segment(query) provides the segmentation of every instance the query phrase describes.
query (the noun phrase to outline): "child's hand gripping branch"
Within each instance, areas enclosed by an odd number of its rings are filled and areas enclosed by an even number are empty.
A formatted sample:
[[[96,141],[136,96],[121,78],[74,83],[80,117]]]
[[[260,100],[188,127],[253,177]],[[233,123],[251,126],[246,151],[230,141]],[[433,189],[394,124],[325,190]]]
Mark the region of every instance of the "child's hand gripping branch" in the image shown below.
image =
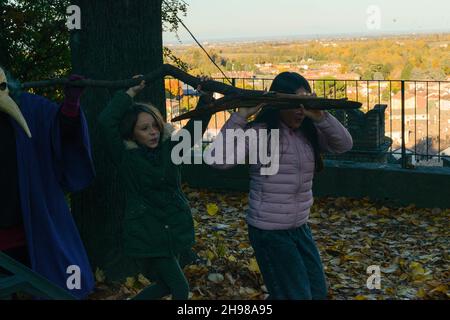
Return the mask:
[[[204,91],[202,87],[202,83],[208,80],[210,80],[210,78],[206,76],[202,76],[201,79],[201,83],[197,86],[196,91],[200,93],[200,98],[196,107],[196,109],[204,109],[204,110],[208,109],[208,105],[212,104],[215,100],[213,96],[214,92]]]
[[[133,87],[130,87],[126,92],[129,96],[133,98],[138,94],[145,88],[146,84],[145,80],[142,80],[140,84]],[[144,76],[142,75],[136,75],[132,77],[134,78],[133,79],[139,78]]]

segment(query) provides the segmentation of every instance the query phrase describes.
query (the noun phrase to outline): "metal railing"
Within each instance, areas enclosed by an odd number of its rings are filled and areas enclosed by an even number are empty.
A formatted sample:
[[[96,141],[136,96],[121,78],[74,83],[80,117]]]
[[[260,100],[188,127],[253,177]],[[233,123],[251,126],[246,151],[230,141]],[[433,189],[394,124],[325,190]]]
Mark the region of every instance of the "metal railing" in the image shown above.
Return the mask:
[[[394,80],[326,80],[308,79],[312,88],[320,97],[331,98],[348,98],[362,103],[361,111],[367,112],[378,104],[384,104],[388,106],[385,112],[385,135],[392,139],[392,144],[387,153],[397,159],[401,158],[402,166],[406,167],[407,156],[412,158],[413,162],[429,160],[434,160],[440,163],[442,159],[446,158],[450,160],[450,81],[416,81]],[[166,105],[168,113],[168,120],[195,107],[198,99],[193,88],[174,79],[166,79]],[[260,90],[269,89],[273,78],[232,78],[232,84],[240,88]],[[205,143],[209,143],[230,115],[226,110],[213,116],[207,133],[204,138]],[[226,82],[225,78],[215,78],[214,80]]]

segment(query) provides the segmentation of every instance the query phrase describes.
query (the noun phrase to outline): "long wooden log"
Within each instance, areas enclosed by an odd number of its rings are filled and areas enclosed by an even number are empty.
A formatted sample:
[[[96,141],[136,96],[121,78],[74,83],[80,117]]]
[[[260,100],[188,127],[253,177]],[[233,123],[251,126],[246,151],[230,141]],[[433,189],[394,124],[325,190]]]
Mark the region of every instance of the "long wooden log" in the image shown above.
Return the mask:
[[[193,110],[173,119],[172,121],[177,121],[201,115],[206,112],[213,113],[238,107],[253,107],[260,103],[268,103],[280,108],[296,108],[301,104],[310,109],[317,109],[321,110],[330,109],[356,109],[361,107],[361,103],[347,100],[348,99],[325,99],[308,96],[304,97],[293,95],[255,90],[240,89],[218,81],[208,79],[204,80],[198,77],[193,76],[170,64],[164,64],[162,67],[141,77],[134,79],[127,79],[114,81],[85,79],[83,80],[71,81],[67,78],[53,79],[41,81],[22,83],[22,89],[49,87],[50,86],[63,86],[70,83],[71,86],[90,87],[97,87],[117,89],[128,88],[139,84],[144,79],[148,84],[166,76],[171,76],[195,88],[201,85],[203,91],[216,92],[225,95],[225,97],[217,100],[206,108],[199,110]]]
[[[170,64],[164,64],[162,67],[141,77],[134,79],[128,79],[112,81],[106,80],[95,80],[89,79],[73,81],[69,81],[69,79],[65,78],[52,79],[32,82],[27,82],[22,84],[23,89],[48,87],[55,86],[63,86],[70,83],[71,86],[90,87],[97,87],[117,89],[126,88],[138,85],[143,80],[149,83],[167,76],[171,76],[195,88],[201,84],[204,91],[217,92],[225,95],[232,94],[256,92],[265,92],[261,91],[240,89],[227,84],[213,80],[202,81],[202,79],[191,75]]]
[[[238,107],[254,107],[263,103],[270,105],[272,107],[282,109],[293,109],[297,108],[301,105],[308,109],[319,110],[326,110],[335,109],[342,110],[359,109],[362,105],[360,102],[350,101],[346,98],[340,99],[329,99],[312,96],[302,96],[291,94],[285,94],[273,92],[253,93],[247,93],[231,94],[215,101],[207,106],[200,109],[195,109],[172,119],[172,122],[178,121],[190,118],[202,116],[206,113],[214,113]]]

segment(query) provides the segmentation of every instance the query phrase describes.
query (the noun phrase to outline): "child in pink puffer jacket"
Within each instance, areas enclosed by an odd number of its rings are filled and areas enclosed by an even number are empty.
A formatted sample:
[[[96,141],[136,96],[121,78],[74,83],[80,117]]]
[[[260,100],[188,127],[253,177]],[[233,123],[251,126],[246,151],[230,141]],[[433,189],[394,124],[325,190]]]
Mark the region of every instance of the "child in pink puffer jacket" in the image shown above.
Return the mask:
[[[212,158],[206,160],[210,163],[214,161],[215,149],[223,149],[223,161],[210,164],[214,167],[221,169],[228,169],[235,166],[237,162],[226,162],[226,155],[233,151],[238,159],[249,158],[249,143],[244,143],[245,148],[238,148],[225,142],[230,129],[246,131],[252,129],[259,130],[268,129],[270,134],[271,130],[278,129],[278,135],[271,135],[279,138],[278,155],[278,171],[271,175],[261,175],[263,165],[259,162],[250,164],[250,180],[249,209],[247,213],[247,220],[250,240],[271,299],[325,299],[327,295],[327,287],[321,259],[307,222],[313,201],[312,184],[314,173],[323,169],[321,152],[342,153],[350,150],[353,144],[352,137],[344,126],[328,112],[316,110],[307,110],[303,108],[284,110],[261,105],[254,108],[242,108],[232,115],[221,130],[222,139],[216,139],[210,147]],[[306,79],[297,73],[285,72],[278,75],[273,81],[270,91],[292,94],[311,95],[311,88]],[[261,110],[253,122],[247,123],[247,118]]]

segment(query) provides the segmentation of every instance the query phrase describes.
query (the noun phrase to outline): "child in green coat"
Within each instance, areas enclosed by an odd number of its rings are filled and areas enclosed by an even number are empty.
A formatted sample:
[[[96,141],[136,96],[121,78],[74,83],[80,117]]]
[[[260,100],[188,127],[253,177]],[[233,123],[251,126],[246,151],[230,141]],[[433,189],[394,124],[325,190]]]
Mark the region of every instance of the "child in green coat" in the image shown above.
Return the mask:
[[[156,282],[143,290],[135,299],[159,299],[171,293],[173,299],[184,300],[188,298],[189,286],[178,261],[181,253],[191,249],[194,242],[194,231],[193,220],[188,202],[181,189],[180,176],[180,168],[171,161],[171,152],[176,142],[170,140],[171,131],[158,110],[154,106],[134,102],[133,98],[145,87],[145,80],[139,85],[126,90],[117,92],[107,107],[99,116],[99,124],[104,140],[105,146],[113,162],[117,168],[126,193],[126,206],[124,218],[124,250],[127,255],[140,259],[157,277]],[[193,138],[194,120],[202,120],[202,134],[207,128],[211,115],[209,114],[200,119],[191,119],[185,127]],[[198,107],[204,106],[211,98],[208,94],[200,98]],[[191,147],[198,142],[192,141]]]

